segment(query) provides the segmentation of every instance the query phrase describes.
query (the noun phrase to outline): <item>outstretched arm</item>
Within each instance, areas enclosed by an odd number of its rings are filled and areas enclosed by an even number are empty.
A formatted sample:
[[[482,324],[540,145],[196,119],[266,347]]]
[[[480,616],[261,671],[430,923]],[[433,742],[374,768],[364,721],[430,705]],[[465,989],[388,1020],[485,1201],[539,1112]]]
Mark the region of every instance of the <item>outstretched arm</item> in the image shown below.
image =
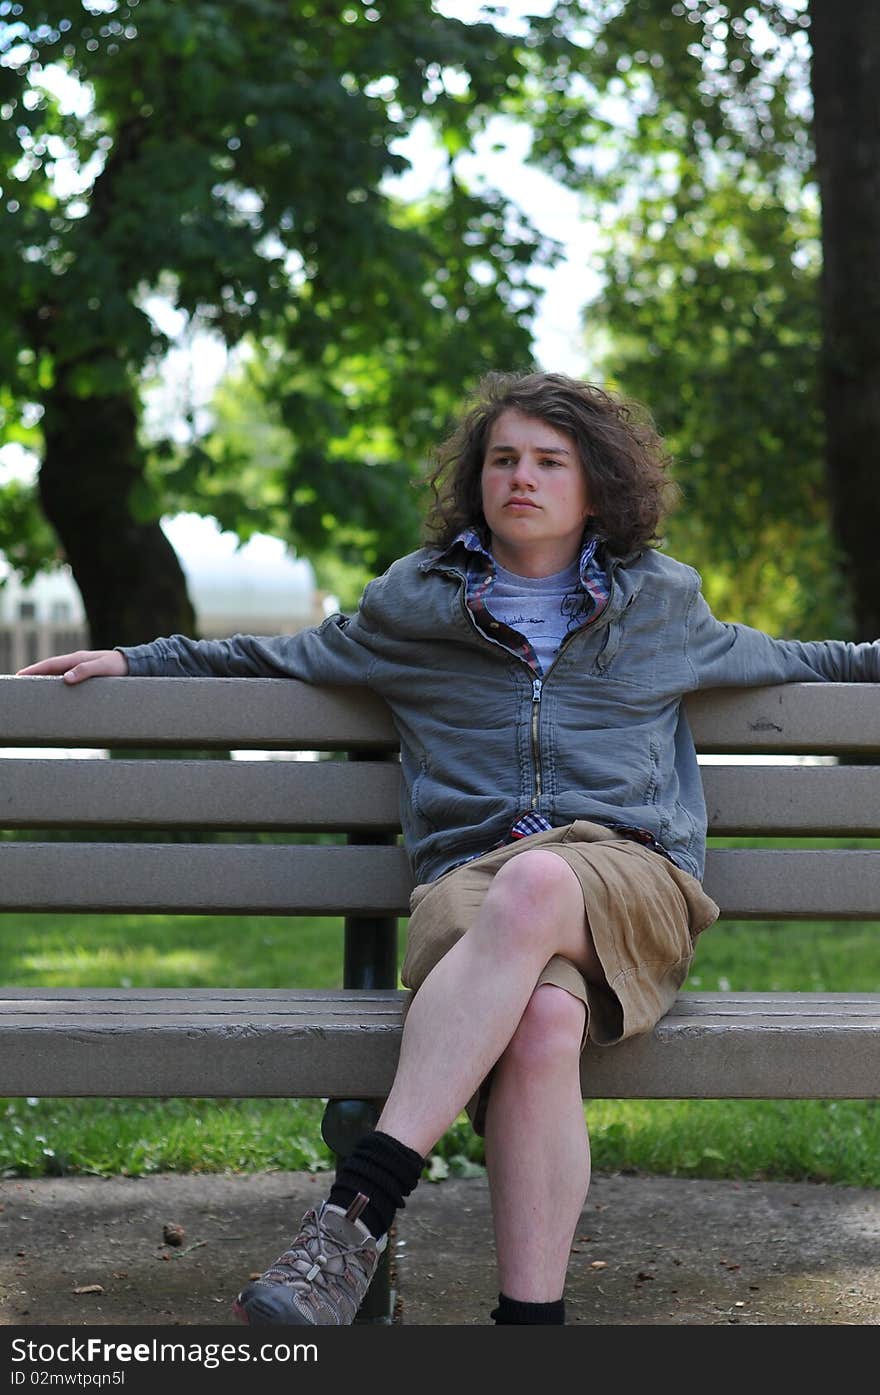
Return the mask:
[[[748,626],[718,621],[712,614],[703,596],[698,593],[695,597],[689,620],[687,653],[693,672],[695,687],[748,686],[792,682],[874,683],[880,681],[880,642],[851,642],[834,640],[802,641],[776,639]]]
[[[357,620],[335,614],[318,627],[303,630],[293,635],[270,637],[236,635],[224,640],[195,640],[179,635],[159,638],[147,644],[108,650],[82,651],[51,657],[21,670],[19,676],[62,675],[69,685],[95,676],[176,677],[292,677],[308,682],[334,684],[357,684],[367,682],[373,655]]]
[[[19,670],[16,676],[61,675],[67,683],[74,684],[95,676],[126,676],[130,670],[126,656],[117,649],[106,650],[80,650],[68,654],[53,656]]]

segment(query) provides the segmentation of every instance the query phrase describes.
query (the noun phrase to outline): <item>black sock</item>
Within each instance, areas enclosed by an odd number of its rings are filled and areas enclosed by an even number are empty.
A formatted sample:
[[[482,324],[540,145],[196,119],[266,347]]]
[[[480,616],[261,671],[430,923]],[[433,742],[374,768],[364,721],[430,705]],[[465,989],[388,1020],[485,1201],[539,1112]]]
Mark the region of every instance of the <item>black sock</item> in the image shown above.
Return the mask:
[[[329,1198],[330,1203],[346,1210],[359,1192],[369,1197],[369,1203],[359,1217],[377,1239],[389,1230],[396,1211],[406,1205],[404,1200],[418,1183],[425,1161],[423,1157],[391,1136],[379,1131],[375,1131],[360,1139],[350,1154],[341,1162]]]
[[[503,1293],[499,1293],[498,1306],[490,1315],[496,1325],[565,1325],[565,1298],[549,1302],[528,1302],[512,1299]]]

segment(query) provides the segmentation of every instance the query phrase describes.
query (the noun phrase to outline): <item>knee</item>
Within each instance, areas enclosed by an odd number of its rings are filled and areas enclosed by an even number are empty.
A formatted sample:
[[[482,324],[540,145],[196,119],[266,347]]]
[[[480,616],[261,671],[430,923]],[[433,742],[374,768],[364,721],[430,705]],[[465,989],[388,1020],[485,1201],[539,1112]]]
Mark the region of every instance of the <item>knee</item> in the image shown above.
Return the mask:
[[[585,1005],[570,993],[551,984],[542,984],[536,988],[502,1057],[505,1066],[532,1077],[568,1064],[580,1055],[585,1017]]]
[[[559,916],[582,907],[582,895],[577,879],[566,861],[549,851],[535,849],[520,853],[502,866],[497,873],[487,894],[495,908],[503,913],[505,927],[508,932],[518,926],[531,936],[543,926],[554,925]]]

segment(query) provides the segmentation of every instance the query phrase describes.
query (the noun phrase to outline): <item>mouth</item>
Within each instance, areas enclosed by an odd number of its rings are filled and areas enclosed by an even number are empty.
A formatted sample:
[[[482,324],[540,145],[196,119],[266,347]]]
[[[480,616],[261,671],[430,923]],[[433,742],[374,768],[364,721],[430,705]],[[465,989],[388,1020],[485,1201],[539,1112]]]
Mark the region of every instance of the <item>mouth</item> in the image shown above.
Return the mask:
[[[504,507],[510,509],[537,509],[539,506],[531,501],[526,499],[513,498]]]

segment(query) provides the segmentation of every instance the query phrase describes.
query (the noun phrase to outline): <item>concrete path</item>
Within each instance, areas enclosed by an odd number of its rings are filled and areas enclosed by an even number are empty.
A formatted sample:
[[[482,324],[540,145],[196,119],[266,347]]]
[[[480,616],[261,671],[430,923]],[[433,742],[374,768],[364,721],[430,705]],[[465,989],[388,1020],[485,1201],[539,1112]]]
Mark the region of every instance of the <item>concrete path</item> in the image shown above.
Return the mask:
[[[567,1299],[569,1325],[878,1325],[880,1311],[880,1192],[809,1184],[741,1183],[615,1175],[596,1177],[573,1245]],[[268,1173],[251,1176],[158,1176],[142,1179],[53,1179],[0,1181],[0,1326],[125,1324],[229,1325],[230,1299],[247,1276],[267,1266],[289,1239],[303,1210],[325,1195],[328,1174]],[[487,1325],[497,1296],[487,1187],[483,1177],[422,1184],[398,1217],[394,1238],[395,1322],[405,1325]],[[164,1240],[165,1226],[183,1227],[181,1243],[173,1247]]]

